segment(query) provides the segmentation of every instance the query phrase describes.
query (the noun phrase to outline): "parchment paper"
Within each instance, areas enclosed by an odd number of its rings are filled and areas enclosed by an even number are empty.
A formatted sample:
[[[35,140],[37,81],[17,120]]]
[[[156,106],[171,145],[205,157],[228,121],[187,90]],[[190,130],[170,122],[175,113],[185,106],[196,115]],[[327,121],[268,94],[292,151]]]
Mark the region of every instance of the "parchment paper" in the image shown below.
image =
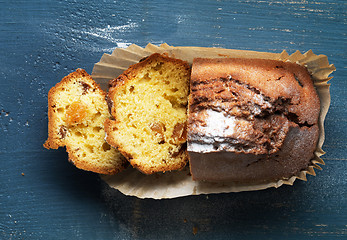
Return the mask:
[[[231,192],[250,191],[259,190],[273,187],[277,188],[284,184],[288,185],[292,185],[297,178],[306,181],[306,174],[316,175],[314,169],[322,169],[318,164],[324,165],[324,161],[320,158],[324,153],[322,147],[324,140],[324,120],[330,105],[330,95],[328,82],[332,77],[328,76],[335,70],[334,64],[329,64],[327,56],[323,55],[316,55],[310,50],[303,54],[298,51],[290,55],[285,51],[278,53],[274,53],[250,51],[215,48],[191,47],[175,47],[164,44],[157,46],[149,43],[144,49],[134,44],[125,49],[116,48],[112,54],[104,54],[99,62],[95,64],[92,74],[93,79],[107,92],[107,87],[108,81],[118,76],[131,65],[136,63],[141,59],[153,53],[164,53],[171,57],[178,58],[187,61],[190,65],[195,57],[219,58],[232,57],[270,59],[294,62],[306,66],[311,74],[321,102],[321,109],[319,121],[320,135],[315,153],[315,157],[311,160],[311,165],[305,170],[294,176],[289,179],[263,184],[246,185],[231,183],[210,183],[193,181],[189,173],[189,166],[181,171],[175,171],[150,175],[146,175],[131,167],[120,173],[113,176],[106,176],[102,175],[101,178],[111,187],[117,189],[125,195],[134,196],[141,198],[152,198],[156,199],[173,198],[191,195]]]

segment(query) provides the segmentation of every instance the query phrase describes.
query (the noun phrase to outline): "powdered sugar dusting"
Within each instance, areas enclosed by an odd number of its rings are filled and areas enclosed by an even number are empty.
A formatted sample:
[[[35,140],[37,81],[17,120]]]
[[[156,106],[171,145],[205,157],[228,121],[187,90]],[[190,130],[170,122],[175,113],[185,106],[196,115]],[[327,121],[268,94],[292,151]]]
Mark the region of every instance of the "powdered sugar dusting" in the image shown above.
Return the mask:
[[[195,126],[199,132],[203,133],[206,138],[204,138],[205,143],[188,142],[188,151],[197,152],[211,152],[216,150],[213,144],[215,143],[219,143],[219,148],[225,148],[228,146],[224,146],[223,143],[224,138],[231,137],[234,133],[237,119],[233,116],[226,115],[222,112],[219,112],[209,109],[205,111],[206,116],[204,125]]]
[[[235,117],[233,116],[225,116],[223,112],[218,112],[213,110],[208,109],[206,112],[207,116],[205,121],[206,125],[201,130],[208,136],[223,137],[230,136],[234,133],[235,121]]]

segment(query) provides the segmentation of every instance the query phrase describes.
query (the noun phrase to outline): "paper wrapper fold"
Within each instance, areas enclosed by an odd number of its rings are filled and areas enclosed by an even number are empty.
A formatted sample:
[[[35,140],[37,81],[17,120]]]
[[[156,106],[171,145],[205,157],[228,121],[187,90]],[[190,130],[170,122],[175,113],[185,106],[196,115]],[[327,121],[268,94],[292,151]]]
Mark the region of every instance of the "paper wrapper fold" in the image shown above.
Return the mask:
[[[191,65],[194,58],[198,57],[215,58],[224,58],[228,57],[239,58],[251,58],[270,59],[294,62],[306,66],[312,77],[321,102],[321,109],[319,121],[320,135],[316,150],[310,166],[289,179],[269,183],[249,185],[245,185],[233,183],[210,183],[193,181],[189,173],[189,168],[187,167],[183,170],[164,173],[159,173],[151,175],[144,175],[137,170],[130,167],[124,171],[114,176],[101,176],[104,181],[111,187],[117,189],[125,195],[134,196],[141,198],[152,198],[156,199],[173,198],[192,195],[247,191],[259,190],[273,187],[277,188],[284,184],[288,185],[292,185],[297,178],[306,181],[306,174],[315,175],[314,168],[321,169],[318,164],[324,165],[324,161],[320,158],[324,153],[322,147],[324,140],[324,120],[330,104],[329,81],[332,77],[328,77],[335,69],[334,65],[329,64],[327,56],[323,55],[316,55],[310,50],[303,54],[299,50],[290,55],[285,51],[278,53],[274,53],[250,51],[215,48],[191,47],[175,47],[164,44],[157,46],[149,43],[144,49],[134,44],[125,49],[121,48],[116,48],[112,54],[104,54],[99,62],[95,64],[92,74],[93,79],[107,92],[108,81],[118,76],[131,65],[137,63],[143,58],[148,56],[153,53],[164,53],[171,57],[178,58],[186,61]]]

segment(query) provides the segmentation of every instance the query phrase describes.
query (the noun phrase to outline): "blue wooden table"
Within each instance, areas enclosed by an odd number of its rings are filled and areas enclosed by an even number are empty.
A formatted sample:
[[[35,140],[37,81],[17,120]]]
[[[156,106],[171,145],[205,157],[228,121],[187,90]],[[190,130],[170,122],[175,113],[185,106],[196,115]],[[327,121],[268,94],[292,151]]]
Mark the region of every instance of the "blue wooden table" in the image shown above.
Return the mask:
[[[209,1],[205,0],[183,1],[129,1],[53,1],[35,0],[21,1],[1,0],[0,6],[0,239],[321,239],[347,239],[347,112],[347,78],[347,4],[345,0],[335,1],[320,0],[314,1]],[[311,49],[317,54],[325,54],[337,69],[331,82],[331,106],[326,119],[326,140],[323,148],[327,153],[323,157],[326,164],[316,177],[308,176],[308,182],[296,181],[294,185],[260,191],[186,197],[168,200],[143,200],[133,197],[128,197],[110,188],[95,174],[78,170],[67,161],[67,156],[64,149],[47,151],[41,146],[47,137],[47,94],[49,89],[75,68],[85,68],[90,74],[94,64],[99,61],[103,53],[111,53],[115,47],[125,47],[132,43],[143,47],[149,42],[155,44],[167,43],[176,46],[192,46],[217,47],[274,52],[280,52],[284,49],[291,53],[297,50],[304,52]]]

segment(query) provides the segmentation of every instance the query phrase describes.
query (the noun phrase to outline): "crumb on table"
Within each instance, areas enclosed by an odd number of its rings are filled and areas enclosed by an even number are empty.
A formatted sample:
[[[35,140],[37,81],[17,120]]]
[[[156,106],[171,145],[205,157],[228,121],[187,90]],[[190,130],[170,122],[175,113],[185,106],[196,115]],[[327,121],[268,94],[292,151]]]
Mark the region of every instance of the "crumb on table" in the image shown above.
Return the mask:
[[[193,234],[196,235],[198,230],[198,228],[197,227],[193,227]]]

